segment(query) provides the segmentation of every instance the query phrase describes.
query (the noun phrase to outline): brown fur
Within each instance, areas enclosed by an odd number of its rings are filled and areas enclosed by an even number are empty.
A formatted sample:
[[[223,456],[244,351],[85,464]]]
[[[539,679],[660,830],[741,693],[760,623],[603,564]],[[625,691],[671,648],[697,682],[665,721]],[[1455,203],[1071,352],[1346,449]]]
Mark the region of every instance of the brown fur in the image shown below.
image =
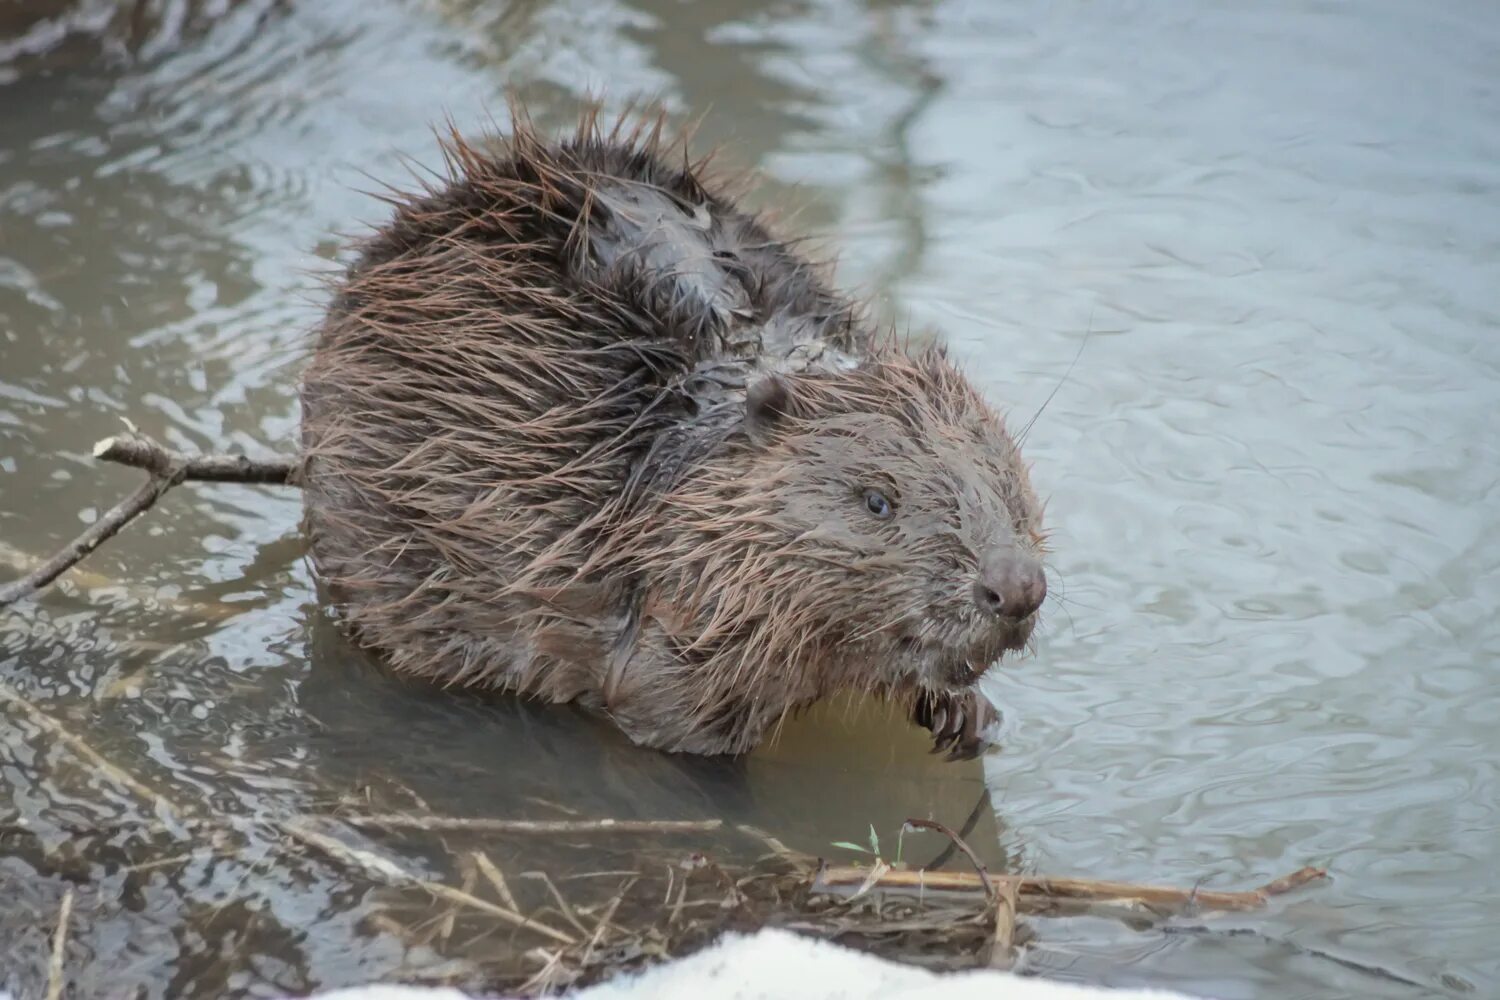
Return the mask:
[[[972,689],[980,671],[1029,636],[1034,619],[998,622],[975,611],[971,582],[989,553],[1038,553],[1041,513],[1015,445],[996,416],[942,354],[877,341],[856,307],[827,287],[819,270],[734,205],[723,189],[662,138],[660,120],[632,131],[587,117],[570,140],[548,144],[520,116],[512,138],[490,149],[447,139],[448,177],[419,193],[394,197],[395,217],[364,244],[332,303],[303,383],[306,506],[315,564],[352,632],[399,669],[450,684],[504,688],[555,702],[577,700],[605,712],[636,742],[678,751],[739,753],[754,747],[788,712],[844,687],[899,695],[956,755],[977,751],[987,706]],[[864,507],[866,489],[882,490],[896,510],[884,521]]]

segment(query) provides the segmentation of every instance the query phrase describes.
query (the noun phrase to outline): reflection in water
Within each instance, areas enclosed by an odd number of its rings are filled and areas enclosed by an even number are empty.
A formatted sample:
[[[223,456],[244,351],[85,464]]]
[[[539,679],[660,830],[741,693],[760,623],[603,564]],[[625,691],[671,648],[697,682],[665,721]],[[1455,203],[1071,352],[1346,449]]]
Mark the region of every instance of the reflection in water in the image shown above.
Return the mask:
[[[758,825],[811,852],[928,814],[956,826],[991,792],[970,840],[990,864],[1101,876],[1243,884],[1310,862],[1332,862],[1336,883],[1220,934],[1165,934],[1083,919],[1045,925],[1034,958],[1046,973],[1095,981],[1168,984],[1218,995],[1414,995],[1311,952],[1382,965],[1444,993],[1500,978],[1487,930],[1500,915],[1494,848],[1500,812],[1493,732],[1500,719],[1495,411],[1500,371],[1496,285],[1500,16],[1479,0],[1428,11],[1384,0],[1354,10],[1290,0],[1263,7],[780,0],[751,4],[418,0],[126,4],[29,0],[0,10],[0,557],[8,568],[54,548],[129,488],[131,472],[93,466],[86,449],[126,417],[182,449],[285,451],[296,438],[295,379],[335,238],[381,216],[362,189],[405,175],[402,154],[433,162],[432,123],[446,113],[474,129],[518,90],[544,125],[565,125],[585,92],[656,96],[681,115],[707,111],[699,138],[766,176],[754,200],[840,249],[843,283],[866,290],[895,322],[939,326],[975,375],[1024,422],[1050,394],[1087,334],[1083,355],[1027,439],[1057,532],[1053,599],[1040,655],[999,672],[991,689],[1009,717],[1003,747],[980,768],[936,764],[919,734],[877,707],[827,706],[793,725],[778,745],[741,762],[681,760],[637,750],[581,714],[419,688],[383,675],[328,626],[302,562],[294,492],[186,485],[34,605],[0,620],[0,680],[182,807],[226,818],[235,858],[159,818],[139,795],[81,765],[60,738],[7,701],[0,739],[0,987],[36,994],[57,906],[68,885],[79,893],[69,961],[81,994],[278,991],[443,969],[442,955],[380,929],[389,894],[352,884],[346,872],[280,847],[274,820],[355,803],[490,816],[722,817]],[[628,846],[501,842],[491,852],[506,870],[629,864]],[[442,854],[411,838],[381,845],[457,883]]]

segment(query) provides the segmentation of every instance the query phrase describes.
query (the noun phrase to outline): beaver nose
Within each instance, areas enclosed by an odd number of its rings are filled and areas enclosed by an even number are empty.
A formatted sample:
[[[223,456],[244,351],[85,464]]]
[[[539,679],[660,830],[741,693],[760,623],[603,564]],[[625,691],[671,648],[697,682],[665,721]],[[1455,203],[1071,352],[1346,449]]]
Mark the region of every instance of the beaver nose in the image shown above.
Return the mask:
[[[977,606],[985,613],[1007,619],[1018,620],[1026,618],[1038,609],[1045,599],[1047,587],[1044,571],[1039,559],[1018,553],[1008,553],[985,558],[973,587],[973,595]]]

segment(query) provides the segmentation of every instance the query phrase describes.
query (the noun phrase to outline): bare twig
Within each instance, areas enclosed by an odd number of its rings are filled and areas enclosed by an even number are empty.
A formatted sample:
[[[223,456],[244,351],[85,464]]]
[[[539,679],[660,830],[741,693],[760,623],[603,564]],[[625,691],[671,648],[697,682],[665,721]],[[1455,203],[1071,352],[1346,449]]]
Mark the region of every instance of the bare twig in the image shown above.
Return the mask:
[[[41,563],[41,559],[7,541],[0,540],[0,564],[18,573],[26,574]],[[88,589],[97,589],[105,587],[125,587],[127,584],[110,576],[92,571],[82,567],[75,567],[73,579],[79,585]]]
[[[542,835],[596,833],[648,834],[716,831],[722,826],[722,820],[716,819],[698,821],[682,820],[619,820],[606,818],[591,820],[518,820],[460,817],[428,816],[408,814],[379,814],[365,815],[349,814],[338,818],[355,827],[395,830],[412,829],[434,832],[468,831],[501,834],[538,834]]]
[[[1067,900],[1093,901],[1102,900],[1137,899],[1148,903],[1184,906],[1191,900],[1202,909],[1241,911],[1263,908],[1270,899],[1327,876],[1324,869],[1307,867],[1249,891],[1190,890],[1171,887],[1079,878],[1017,877],[1018,901],[1022,909],[1050,901]],[[986,889],[978,873],[892,870],[880,875],[873,885],[884,889],[969,892]],[[826,868],[817,875],[812,888],[819,891],[863,886],[870,874],[870,869],[848,866]]]
[[[972,834],[980,818],[990,807],[991,799],[989,789],[985,788],[980,793],[973,807],[959,828],[959,835],[965,839]],[[951,840],[944,847],[942,851],[929,862],[919,867],[929,870],[940,869],[957,849],[956,843]]]
[[[1198,935],[1230,938],[1251,937],[1262,943],[1285,949],[1292,954],[1305,956],[1328,961],[1352,970],[1391,982],[1418,989],[1428,996],[1436,992],[1431,985],[1403,975],[1383,966],[1358,961],[1320,949],[1307,946],[1251,928],[1240,927],[1222,928],[1211,928],[1203,925],[1189,926],[1169,926],[1162,928],[1163,933],[1171,935]]]
[[[614,915],[626,894],[635,883],[633,879],[621,888],[608,904],[604,912],[598,920],[594,931],[587,941],[583,954],[578,963],[579,967],[586,967]]]
[[[477,868],[471,859],[466,864],[461,859],[461,864],[464,869],[459,888],[461,892],[472,894],[478,875]],[[458,912],[457,907],[452,907],[441,922],[438,937],[445,944],[452,935]]]
[[[234,454],[187,455],[165,447],[137,430],[128,434],[103,439],[94,446],[94,458],[142,469],[158,477],[177,464],[182,466],[184,480],[281,485],[296,485],[297,458],[253,459],[247,456]]]
[[[253,460],[239,455],[188,456],[168,448],[133,429],[126,435],[103,439],[94,446],[94,457],[142,469],[148,473],[147,482],[107,511],[65,547],[19,579],[0,588],[0,608],[39,592],[152,506],[170,489],[186,480],[282,484],[295,485],[296,461],[292,459]]]
[[[545,872],[539,871],[522,872],[520,877],[534,879],[540,881],[545,885],[564,918],[586,937],[591,933],[582,923],[572,908],[551,879]]]
[[[552,988],[560,985],[568,979],[567,971],[563,969],[564,950],[548,951],[543,948],[535,948],[527,953],[527,957],[542,962],[542,968],[518,988],[518,993],[525,996],[538,995],[546,995]]]
[[[148,510],[167,491],[181,481],[180,471],[171,475],[153,475],[135,491],[102,515],[87,529],[62,549],[23,577],[0,588],[0,607],[7,606],[33,594],[47,586],[68,569],[79,562],[136,517]]]
[[[511,909],[519,912],[520,908],[502,872],[483,851],[474,851],[472,856],[477,868],[493,886],[502,903]]]
[[[964,853],[975,868],[987,897],[993,897],[994,891],[987,869],[975,853],[959,835],[943,823],[934,820],[909,818],[905,822],[905,826],[909,828],[933,830],[947,836],[954,846]]]
[[[65,950],[74,897],[74,892],[71,887],[66,890],[61,902],[57,925],[53,937],[46,996],[47,1000],[60,1000],[66,981],[63,967]]]

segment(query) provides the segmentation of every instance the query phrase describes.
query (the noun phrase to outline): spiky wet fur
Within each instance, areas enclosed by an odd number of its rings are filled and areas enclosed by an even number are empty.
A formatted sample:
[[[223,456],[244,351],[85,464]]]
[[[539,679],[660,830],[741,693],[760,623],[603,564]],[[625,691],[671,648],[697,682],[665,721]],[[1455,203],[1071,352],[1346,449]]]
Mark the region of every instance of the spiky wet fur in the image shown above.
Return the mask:
[[[696,753],[745,752],[792,710],[845,687],[915,698],[917,715],[944,741],[981,721],[971,683],[1003,651],[1023,643],[1031,625],[999,631],[973,616],[967,590],[979,549],[995,539],[1036,549],[1041,516],[1017,450],[994,414],[939,351],[912,352],[874,336],[855,305],[826,286],[821,271],[733,204],[725,188],[662,136],[661,122],[607,128],[589,114],[571,139],[549,144],[518,114],[511,138],[488,147],[446,138],[447,177],[414,194],[394,196],[395,217],[367,241],[336,292],[303,382],[305,491],[313,558],[350,631],[400,670],[457,685],[489,686],[603,709],[637,743]],[[893,495],[901,516],[878,522],[860,508],[862,491],[874,485]],[[775,405],[747,415],[747,387],[777,377]]]

